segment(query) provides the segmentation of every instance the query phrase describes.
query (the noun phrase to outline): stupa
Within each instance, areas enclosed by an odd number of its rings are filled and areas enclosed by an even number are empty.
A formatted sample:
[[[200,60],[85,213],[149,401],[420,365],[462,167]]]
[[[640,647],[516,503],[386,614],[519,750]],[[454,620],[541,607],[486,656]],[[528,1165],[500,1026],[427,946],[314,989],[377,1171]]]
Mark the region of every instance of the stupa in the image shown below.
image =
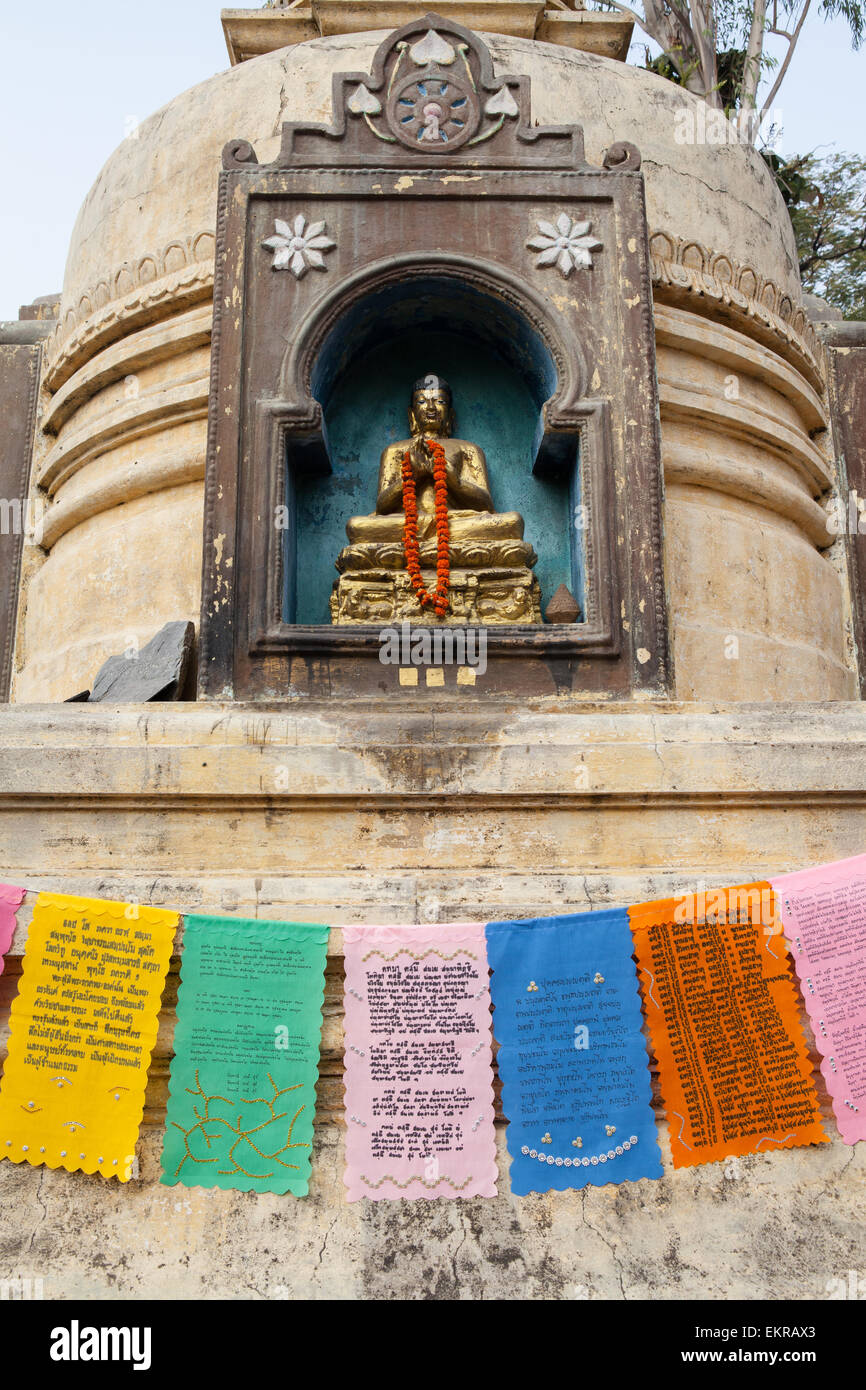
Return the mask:
[[[55,891],[332,925],[312,1189],[304,1203],[228,1192],[168,1192],[157,1184],[172,1021],[168,1004],[149,1086],[138,1178],[118,1195],[93,1179],[2,1165],[21,1252],[52,1253],[56,1297],[81,1292],[172,1297],[233,1296],[241,1282],[264,1297],[573,1297],[576,1285],[604,1296],[802,1298],[823,1296],[825,1231],[844,1227],[842,1154],[787,1151],[733,1179],[706,1169],[669,1173],[643,1205],[630,1184],[552,1200],[345,1205],[342,1192],[342,924],[481,920],[579,911],[760,878],[863,851],[862,536],[827,523],[865,469],[849,384],[863,367],[862,325],[814,325],[804,304],[790,219],[764,160],[736,139],[702,145],[679,138],[698,98],[626,60],[629,32],[621,17],[531,0],[442,0],[436,13],[401,1],[315,0],[222,14],[231,66],[154,113],[110,157],[81,206],[60,297],[3,326],[4,491],[36,519],[27,536],[3,535],[2,879]],[[83,699],[107,658],[142,650],[167,623],[195,624],[195,675],[167,701],[113,704]],[[413,659],[411,644],[382,646],[410,613],[413,625],[484,630],[486,661]],[[458,430],[406,430],[408,392],[428,375],[448,381]],[[405,542],[406,488],[417,490],[420,602]],[[441,511],[467,513],[459,565],[436,528]],[[26,939],[30,892],[1,984],[8,999]],[[798,1241],[797,1261],[767,1260],[768,1227]],[[369,586],[346,622],[343,591]]]

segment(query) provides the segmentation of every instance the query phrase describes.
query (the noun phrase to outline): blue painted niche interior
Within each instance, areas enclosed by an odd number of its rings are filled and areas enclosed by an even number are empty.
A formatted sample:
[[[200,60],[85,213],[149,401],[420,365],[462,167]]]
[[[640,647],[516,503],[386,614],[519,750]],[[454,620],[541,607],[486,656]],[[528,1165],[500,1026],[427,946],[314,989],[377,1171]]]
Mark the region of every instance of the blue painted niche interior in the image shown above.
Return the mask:
[[[496,324],[486,323],[476,295],[457,296],[461,311],[455,312],[454,284],[402,296],[367,306],[368,314],[337,325],[321,355],[313,381],[313,392],[322,404],[331,474],[324,476],[299,476],[289,480],[289,496],[294,498],[295,525],[287,536],[285,621],[301,624],[330,624],[329,598],[336,575],[335,559],[347,542],[345,527],[350,516],[375,512],[380,453],[387,444],[408,437],[407,409],[413,381],[431,371],[445,377],[452,387],[456,419],[455,434],[479,444],[486,454],[495,510],[518,510],[525,519],[525,536],[540,556],[535,571],[542,589],[542,610],[562,582],[583,602],[582,559],[571,520],[579,495],[578,464],[557,479],[537,477],[532,470],[540,433],[540,406],[555,390],[552,362],[504,321],[515,312],[496,303]],[[513,361],[507,361],[492,340],[503,328],[512,330],[506,340]]]

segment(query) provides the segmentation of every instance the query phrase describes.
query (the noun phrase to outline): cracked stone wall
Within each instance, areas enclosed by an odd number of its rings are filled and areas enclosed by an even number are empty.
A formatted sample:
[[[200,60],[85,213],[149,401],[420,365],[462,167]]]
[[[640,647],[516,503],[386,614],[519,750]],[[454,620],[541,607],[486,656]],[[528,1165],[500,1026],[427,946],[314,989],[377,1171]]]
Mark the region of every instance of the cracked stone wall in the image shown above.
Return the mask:
[[[731,1299],[811,1300],[827,1298],[827,1282],[864,1268],[862,1229],[866,1217],[864,1149],[836,1144],[812,1151],[763,1155],[673,1173],[665,1137],[661,1134],[666,1173],[661,1180],[518,1198],[509,1194],[500,1129],[501,1194],[495,1199],[342,1204],[342,1145],[336,1128],[318,1127],[309,1197],[297,1201],[277,1196],[159,1187],[159,1132],[146,1128],[140,1150],[140,1179],[123,1190],[99,1179],[3,1165],[3,1209],[16,1215],[0,1237],[0,1277],[42,1277],[45,1298],[155,1297],[163,1299],[254,1298],[526,1300]]]

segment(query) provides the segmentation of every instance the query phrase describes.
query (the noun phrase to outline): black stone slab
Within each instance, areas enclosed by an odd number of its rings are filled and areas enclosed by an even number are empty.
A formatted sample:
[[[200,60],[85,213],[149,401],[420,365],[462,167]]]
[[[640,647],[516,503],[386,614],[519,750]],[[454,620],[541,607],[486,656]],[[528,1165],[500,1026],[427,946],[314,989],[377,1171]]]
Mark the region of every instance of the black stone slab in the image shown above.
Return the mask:
[[[181,698],[190,664],[194,644],[195,628],[193,622],[175,621],[167,624],[142,648],[132,657],[117,655],[108,658],[97,675],[89,698],[89,702],[126,703],[141,703],[158,700],[175,700]]]

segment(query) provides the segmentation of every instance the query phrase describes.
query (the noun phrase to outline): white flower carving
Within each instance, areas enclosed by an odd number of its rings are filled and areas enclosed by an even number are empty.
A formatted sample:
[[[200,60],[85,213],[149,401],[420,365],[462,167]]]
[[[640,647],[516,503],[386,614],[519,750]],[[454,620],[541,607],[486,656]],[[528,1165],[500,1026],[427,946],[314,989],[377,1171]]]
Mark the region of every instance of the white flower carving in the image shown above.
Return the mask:
[[[311,268],[327,270],[322,252],[334,249],[337,243],[325,234],[326,222],[320,221],[308,224],[304,215],[298,214],[291,225],[280,219],[275,219],[276,235],[265,240],[262,245],[274,253],[272,269],[277,270],[290,269],[298,280]]]
[[[602,247],[601,241],[588,235],[592,223],[575,221],[564,212],[559,215],[555,226],[546,220],[538,219],[537,225],[540,234],[528,240],[526,244],[528,248],[539,253],[536,264],[539,268],[554,264],[566,279],[576,267],[588,269],[592,267],[591,252]]]

